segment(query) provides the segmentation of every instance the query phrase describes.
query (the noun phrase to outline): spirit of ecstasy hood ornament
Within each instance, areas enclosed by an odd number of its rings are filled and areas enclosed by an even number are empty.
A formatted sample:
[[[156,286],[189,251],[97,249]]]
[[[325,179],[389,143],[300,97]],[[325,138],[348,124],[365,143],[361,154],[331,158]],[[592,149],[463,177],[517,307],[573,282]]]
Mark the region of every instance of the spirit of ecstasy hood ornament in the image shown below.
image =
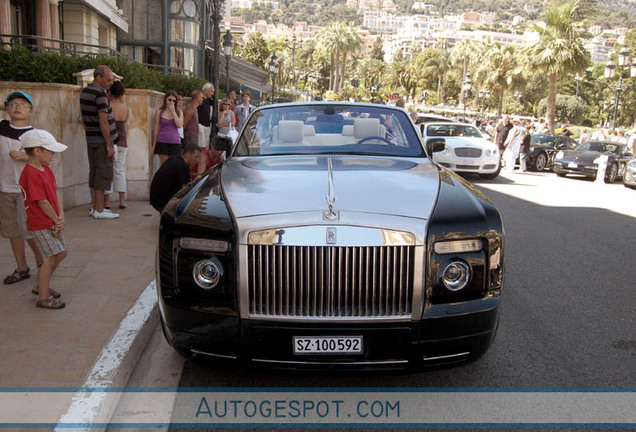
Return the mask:
[[[333,185],[333,170],[332,159],[329,157],[327,162],[328,166],[328,193],[326,197],[327,202],[329,210],[323,213],[324,218],[328,220],[334,220],[339,218],[338,212],[334,211],[334,206],[336,202],[336,198],[334,194]]]

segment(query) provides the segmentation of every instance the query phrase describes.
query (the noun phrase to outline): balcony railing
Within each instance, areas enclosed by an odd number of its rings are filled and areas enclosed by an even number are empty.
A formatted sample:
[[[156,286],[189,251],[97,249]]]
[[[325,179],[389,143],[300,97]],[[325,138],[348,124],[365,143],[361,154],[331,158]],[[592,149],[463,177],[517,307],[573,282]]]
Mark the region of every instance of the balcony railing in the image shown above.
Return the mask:
[[[82,56],[91,55],[95,56],[102,55],[117,57],[123,56],[120,52],[110,47],[62,40],[30,35],[20,35],[0,34],[0,41],[3,49],[9,49],[16,46],[24,46],[34,51],[42,53],[47,52],[57,53],[62,55],[75,56]]]
[[[82,43],[29,35],[0,34],[0,47],[3,49],[10,49],[16,46],[24,46],[35,52],[42,53],[56,53],[62,55],[75,57],[80,56],[99,56],[126,57],[122,53],[115,49],[106,46]],[[149,68],[168,75],[178,75],[193,76],[192,71],[185,69],[162,65],[141,63]]]

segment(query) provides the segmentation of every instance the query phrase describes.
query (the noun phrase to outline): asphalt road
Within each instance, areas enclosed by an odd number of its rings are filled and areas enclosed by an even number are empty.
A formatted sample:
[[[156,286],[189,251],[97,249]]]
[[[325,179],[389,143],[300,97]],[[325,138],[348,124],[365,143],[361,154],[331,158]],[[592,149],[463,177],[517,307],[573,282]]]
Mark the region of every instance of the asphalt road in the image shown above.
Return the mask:
[[[636,191],[625,188],[620,184],[604,185],[576,178],[557,178],[552,172],[529,174],[507,174],[493,181],[471,178],[499,208],[505,222],[505,285],[499,330],[495,343],[484,357],[475,363],[449,369],[424,372],[388,374],[318,374],[236,370],[191,362],[185,364],[179,387],[286,387],[309,388],[329,387],[446,388],[636,388],[636,305],[634,289],[636,278]],[[331,425],[330,430],[346,429]],[[373,428],[378,431],[395,429]]]

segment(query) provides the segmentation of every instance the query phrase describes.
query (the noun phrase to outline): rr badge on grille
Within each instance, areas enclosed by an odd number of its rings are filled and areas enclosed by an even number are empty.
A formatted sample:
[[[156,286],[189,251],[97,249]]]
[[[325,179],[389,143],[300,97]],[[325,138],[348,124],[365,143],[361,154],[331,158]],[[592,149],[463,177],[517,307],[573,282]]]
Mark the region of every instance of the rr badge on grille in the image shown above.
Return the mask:
[[[326,233],[326,243],[329,244],[336,244],[337,240],[337,232],[335,227],[328,227]]]

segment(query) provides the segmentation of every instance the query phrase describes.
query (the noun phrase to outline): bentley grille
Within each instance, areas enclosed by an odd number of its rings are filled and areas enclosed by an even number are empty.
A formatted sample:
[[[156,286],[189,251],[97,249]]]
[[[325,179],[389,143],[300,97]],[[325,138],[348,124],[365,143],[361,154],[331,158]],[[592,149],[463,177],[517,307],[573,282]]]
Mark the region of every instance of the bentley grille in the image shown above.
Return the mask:
[[[413,258],[414,248],[410,246],[350,247],[320,247],[257,245],[248,245],[249,269],[249,293],[250,315],[257,317],[296,318],[364,318],[407,317],[411,315],[413,288]]]
[[[454,151],[457,157],[461,157],[478,158],[482,156],[482,151],[481,149],[471,148],[455,148]]]

